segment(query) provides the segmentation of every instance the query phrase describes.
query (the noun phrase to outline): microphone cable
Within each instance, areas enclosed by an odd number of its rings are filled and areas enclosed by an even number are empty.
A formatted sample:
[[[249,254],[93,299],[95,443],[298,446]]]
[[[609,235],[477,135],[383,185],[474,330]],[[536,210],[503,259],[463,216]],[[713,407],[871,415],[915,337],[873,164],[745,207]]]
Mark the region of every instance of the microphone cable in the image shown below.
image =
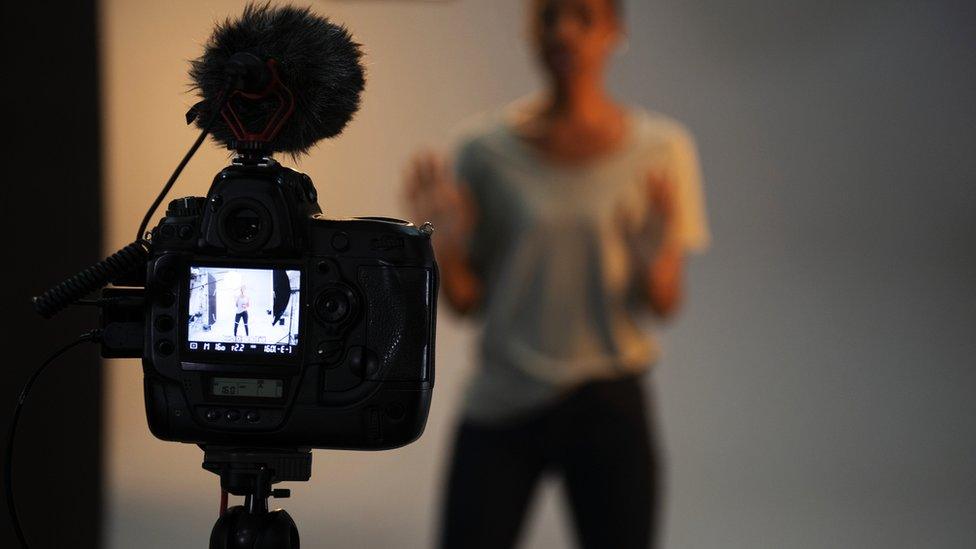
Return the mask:
[[[213,128],[229,98],[230,91],[234,88],[229,78],[220,96],[217,107],[207,121],[198,137],[177,166],[146,213],[139,226],[136,238],[137,243],[146,237],[146,231],[151,218],[173,186],[180,174],[202,144]],[[188,122],[193,120],[188,117]]]
[[[9,513],[16,536],[22,548],[29,549],[16,509],[15,496],[13,485],[13,470],[12,463],[14,455],[14,446],[17,427],[22,409],[36,380],[52,362],[73,348],[85,342],[97,342],[101,336],[101,330],[96,329],[85,333],[56,351],[45,360],[31,375],[21,391],[12,417],[10,426],[7,433],[4,469],[5,495]]]

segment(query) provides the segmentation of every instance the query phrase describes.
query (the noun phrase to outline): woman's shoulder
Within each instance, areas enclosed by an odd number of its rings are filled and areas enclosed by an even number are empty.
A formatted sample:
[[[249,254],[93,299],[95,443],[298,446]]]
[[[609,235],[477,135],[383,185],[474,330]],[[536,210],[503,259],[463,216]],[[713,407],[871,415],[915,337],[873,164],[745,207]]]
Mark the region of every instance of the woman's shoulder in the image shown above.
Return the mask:
[[[470,116],[457,125],[452,133],[453,156],[457,164],[470,167],[480,165],[484,163],[493,164],[500,160],[510,160],[519,153],[519,148],[513,145],[508,107],[478,113]]]
[[[505,112],[499,108],[494,110],[484,111],[467,117],[457,124],[453,131],[453,141],[459,148],[468,146],[487,147],[495,146],[503,133],[507,130]]]
[[[667,146],[680,141],[689,141],[693,139],[690,131],[684,123],[668,115],[641,107],[630,106],[628,109],[633,122],[638,140],[647,145],[654,146],[662,145]]]

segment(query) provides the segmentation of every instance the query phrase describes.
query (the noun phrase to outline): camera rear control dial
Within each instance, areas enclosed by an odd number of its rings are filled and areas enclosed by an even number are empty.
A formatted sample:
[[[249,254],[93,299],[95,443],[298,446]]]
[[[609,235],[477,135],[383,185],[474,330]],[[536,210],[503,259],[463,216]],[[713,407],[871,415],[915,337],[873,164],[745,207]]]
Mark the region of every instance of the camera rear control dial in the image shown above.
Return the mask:
[[[349,323],[358,314],[358,300],[353,290],[344,284],[335,283],[320,291],[313,304],[314,311],[317,317],[322,323],[332,326],[340,326]]]

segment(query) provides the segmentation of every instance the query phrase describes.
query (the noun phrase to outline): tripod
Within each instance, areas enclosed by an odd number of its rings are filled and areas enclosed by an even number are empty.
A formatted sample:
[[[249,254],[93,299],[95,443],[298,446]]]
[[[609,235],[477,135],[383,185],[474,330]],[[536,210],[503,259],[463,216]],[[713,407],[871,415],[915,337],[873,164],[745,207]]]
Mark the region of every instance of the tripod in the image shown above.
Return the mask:
[[[245,497],[244,505],[224,510],[214,525],[210,540],[210,549],[300,549],[297,525],[284,509],[269,510],[268,497],[282,499],[290,496],[290,489],[271,489],[272,484],[283,481],[307,481],[311,475],[311,452],[307,449],[253,449],[211,446],[204,446],[204,457],[203,468],[220,476],[221,489],[226,493]]]

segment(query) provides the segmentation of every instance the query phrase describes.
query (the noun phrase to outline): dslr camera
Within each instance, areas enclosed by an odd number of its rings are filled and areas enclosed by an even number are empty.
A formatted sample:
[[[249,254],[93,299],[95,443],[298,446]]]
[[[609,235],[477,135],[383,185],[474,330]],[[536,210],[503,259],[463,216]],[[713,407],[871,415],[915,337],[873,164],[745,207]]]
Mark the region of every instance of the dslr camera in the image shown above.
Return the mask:
[[[152,231],[152,247],[146,270],[143,359],[146,410],[151,433],[164,440],[213,444],[379,449],[411,443],[424,430],[434,378],[434,346],[437,275],[428,228],[389,218],[330,219],[322,216],[311,179],[266,157],[243,155],[217,175],[207,196],[172,200],[164,218]]]

